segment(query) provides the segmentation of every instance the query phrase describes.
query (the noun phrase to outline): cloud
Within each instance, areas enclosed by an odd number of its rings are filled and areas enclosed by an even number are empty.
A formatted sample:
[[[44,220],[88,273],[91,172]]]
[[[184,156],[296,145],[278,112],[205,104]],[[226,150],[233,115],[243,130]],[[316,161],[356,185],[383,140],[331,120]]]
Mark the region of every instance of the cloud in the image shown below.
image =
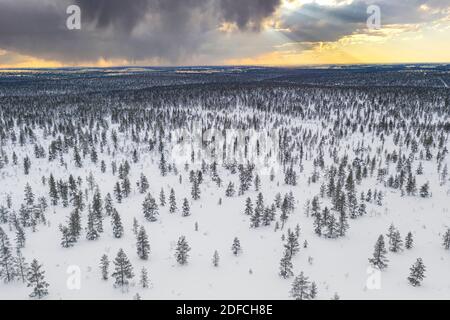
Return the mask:
[[[335,41],[345,36],[360,32],[367,32],[366,22],[368,17],[367,10],[369,5],[374,4],[380,7],[382,27],[394,24],[413,24],[429,22],[442,18],[447,13],[444,11],[450,7],[448,0],[404,0],[398,1],[388,0],[368,1],[358,0],[348,3],[344,3],[337,5],[322,5],[315,2],[305,4],[295,11],[287,13],[281,17],[280,28],[286,30],[285,34],[291,41],[306,42],[326,42]],[[429,10],[423,10],[425,5]]]
[[[95,62],[101,60],[125,60],[130,62],[149,61],[165,64],[217,63],[228,58],[267,52],[266,35],[261,28],[267,18],[277,19],[277,28],[288,30],[283,33],[294,42],[312,43],[337,40],[347,35],[364,31],[367,16],[366,9],[371,0],[356,0],[350,3],[337,1],[339,5],[321,5],[314,2],[304,4],[293,11],[285,12],[280,15],[278,10],[282,5],[281,0],[70,0],[0,0],[0,48],[11,53],[74,64]],[[427,22],[442,17],[444,9],[449,7],[448,0],[381,0],[375,2],[381,6],[382,24],[399,24]],[[66,8],[71,4],[80,5],[82,13],[82,30],[67,30],[65,25],[67,17]],[[225,24],[236,26],[229,32],[220,32],[219,27]]]

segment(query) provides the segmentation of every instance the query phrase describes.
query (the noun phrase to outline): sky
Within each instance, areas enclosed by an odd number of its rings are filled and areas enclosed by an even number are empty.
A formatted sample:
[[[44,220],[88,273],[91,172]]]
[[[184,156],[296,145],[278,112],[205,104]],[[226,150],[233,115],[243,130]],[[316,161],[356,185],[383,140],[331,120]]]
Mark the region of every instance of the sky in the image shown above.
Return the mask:
[[[0,0],[0,68],[27,68],[81,66],[107,67],[111,66],[242,65],[293,66],[304,65],[371,63],[437,63],[450,62],[450,0],[128,0]],[[74,4],[80,8],[80,29],[69,29],[66,22],[74,17],[66,8]]]

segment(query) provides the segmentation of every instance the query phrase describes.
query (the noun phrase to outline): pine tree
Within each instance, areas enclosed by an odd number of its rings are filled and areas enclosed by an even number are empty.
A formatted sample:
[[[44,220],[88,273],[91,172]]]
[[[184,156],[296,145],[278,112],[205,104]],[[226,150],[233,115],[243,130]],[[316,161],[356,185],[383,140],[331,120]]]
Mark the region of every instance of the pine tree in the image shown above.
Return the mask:
[[[109,265],[110,263],[107,255],[105,254],[103,254],[100,260],[100,268],[103,280],[108,280],[109,274]]]
[[[24,248],[26,242],[25,233],[22,227],[18,224],[16,224],[16,237],[15,239],[16,243],[16,247],[19,249]]]
[[[189,256],[188,253],[191,249],[188,244],[185,238],[185,236],[181,236],[178,241],[177,244],[176,250],[175,257],[177,261],[180,265],[183,265],[187,263],[187,260]]]
[[[26,205],[28,206],[32,206],[34,203],[34,194],[30,185],[27,183],[24,190],[24,195],[25,193],[24,200]]]
[[[251,216],[253,213],[253,205],[250,197],[249,196],[246,200],[244,213],[247,215]]]
[[[446,250],[449,250],[450,248],[450,228],[448,228],[445,233],[443,237],[443,245]]]
[[[107,193],[104,200],[104,206],[105,212],[107,216],[111,216],[111,215],[113,212],[114,207],[113,205],[113,201],[110,193]]]
[[[121,203],[123,198],[122,194],[122,190],[120,186],[119,182],[117,182],[114,188],[114,194],[118,203]]]
[[[89,205],[88,212],[88,222],[86,230],[86,236],[87,240],[95,240],[99,238],[99,234],[96,228],[95,227],[95,222],[96,218],[90,206]]]
[[[103,202],[99,191],[97,187],[94,193],[93,199],[92,206],[91,208],[93,213],[94,219],[94,225],[98,233],[102,233],[103,231]]]
[[[290,277],[293,276],[293,272],[292,269],[293,267],[291,259],[292,255],[290,253],[288,249],[286,249],[282,258],[280,262],[280,269],[279,274],[281,277],[285,279]]]
[[[135,216],[133,219],[133,227],[132,229],[135,236],[137,236],[139,229],[139,224]]]
[[[394,226],[392,223],[389,228],[387,236],[389,240],[389,250],[393,252],[397,252],[402,250],[403,241],[402,241],[400,233]]]
[[[184,198],[183,200],[182,211],[182,216],[185,217],[189,216],[190,214],[190,208],[189,203],[187,199],[188,198]]]
[[[419,193],[422,198],[426,198],[430,196],[429,189],[429,183],[427,182],[421,186],[420,189]]]
[[[237,256],[242,250],[241,247],[239,239],[236,236],[233,241],[232,247],[231,247],[233,254]]]
[[[227,185],[226,191],[225,193],[226,197],[232,197],[236,194],[235,193],[234,183],[230,182],[229,181],[228,187]]]
[[[58,203],[58,199],[59,199],[55,180],[52,174],[51,173],[49,180],[49,195],[51,200],[51,204],[55,207]]]
[[[28,272],[27,277],[28,282],[27,286],[33,288],[32,294],[28,295],[32,298],[36,298],[40,299],[48,295],[48,290],[49,284],[45,280],[44,276],[45,272],[41,269],[42,267],[36,259],[34,259],[31,264]]]
[[[217,250],[215,250],[213,255],[212,262],[212,263],[214,267],[218,267],[219,266],[219,262],[220,258]]]
[[[387,267],[388,266],[387,264],[388,260],[385,255],[386,255],[387,251],[386,251],[384,239],[383,235],[380,235],[375,245],[374,253],[373,254],[373,258],[370,258],[369,261],[374,267],[376,267],[381,270]]]
[[[160,213],[158,213],[158,208],[157,204],[155,200],[151,195],[152,194],[148,193],[143,203],[143,210],[144,216],[148,221],[152,221],[153,222],[157,220],[156,216]]]
[[[287,240],[286,244],[284,246],[289,254],[292,256],[296,254],[300,249],[299,250],[300,247],[298,242],[298,238],[296,234],[289,229],[288,228],[288,233]]]
[[[17,275],[23,283],[27,282],[27,276],[29,268],[28,262],[27,264],[22,254],[20,249],[17,249],[17,253],[16,257],[14,261],[15,263],[15,267]]]
[[[408,278],[407,278],[410,283],[414,286],[420,286],[422,281],[425,277],[425,273],[426,269],[421,258],[418,258],[415,263],[414,263],[410,269],[410,274]]]
[[[61,225],[59,225],[59,230],[60,230],[62,234],[61,241],[61,246],[64,248],[68,248],[73,246],[73,240],[70,234],[70,231],[68,227]]]
[[[308,280],[308,277],[304,276],[303,272],[301,272],[299,276],[298,276],[294,279],[290,293],[293,298],[297,300],[308,300],[311,298],[310,295],[310,284]]]
[[[123,236],[124,230],[121,220],[120,214],[118,212],[114,207],[111,217],[112,226],[113,230],[113,234],[115,238],[120,238]]]
[[[166,199],[165,195],[164,190],[162,187],[160,193],[159,198],[160,202],[160,206],[164,207],[166,204]]]
[[[133,278],[134,276],[133,272],[133,268],[128,258],[124,252],[123,249],[119,249],[118,253],[113,263],[114,263],[115,267],[114,271],[111,276],[115,278],[115,286],[123,288],[125,286],[129,284],[128,280]]]
[[[170,192],[169,199],[169,211],[170,213],[174,213],[177,209],[175,194],[173,187]]]
[[[79,208],[75,208],[71,213],[69,217],[68,230],[73,242],[77,241],[81,233],[82,226],[81,225],[81,216]]]
[[[146,193],[149,187],[149,184],[146,176],[142,173],[141,174],[139,184],[139,192],[142,194]]]
[[[311,284],[310,293],[309,295],[311,299],[314,299],[317,295],[318,289],[317,291],[317,286],[315,282],[312,282]]]
[[[413,245],[413,236],[411,232],[408,232],[408,233],[405,239],[405,248],[408,249],[412,249]]]
[[[8,237],[0,226],[0,277],[4,279],[5,282],[11,282],[16,277],[14,266],[14,258],[12,254],[12,249]]]
[[[144,288],[144,289],[149,287],[149,282],[147,269],[144,266],[141,270],[140,281],[141,287]]]
[[[139,231],[137,235],[137,245],[136,243],[137,249],[137,253],[140,259],[147,260],[150,252],[150,246],[146,232],[143,226],[141,226]]]

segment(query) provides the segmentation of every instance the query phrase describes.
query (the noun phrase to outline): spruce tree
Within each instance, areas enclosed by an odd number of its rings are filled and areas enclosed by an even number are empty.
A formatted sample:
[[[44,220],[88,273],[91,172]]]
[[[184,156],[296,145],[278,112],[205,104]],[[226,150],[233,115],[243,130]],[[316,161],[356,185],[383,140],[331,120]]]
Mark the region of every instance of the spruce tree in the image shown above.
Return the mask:
[[[144,266],[141,270],[140,279],[140,281],[139,281],[142,288],[144,288],[144,289],[149,287],[148,271],[147,270]]]
[[[0,226],[0,277],[6,282],[10,282],[14,279],[16,275],[16,271],[14,268],[14,258],[12,254],[12,249],[8,237]]]
[[[102,279],[104,280],[108,280],[109,274],[109,265],[110,263],[107,255],[105,254],[103,254],[100,260],[100,270],[102,275]]]
[[[119,249],[117,256],[113,262],[115,267],[112,276],[115,280],[115,286],[123,288],[123,287],[128,285],[130,279],[134,278],[133,268],[128,258],[124,252],[123,249]]]
[[[247,215],[251,216],[253,213],[253,205],[250,197],[249,196],[246,200],[244,213]]]
[[[388,266],[387,263],[389,261],[386,257],[386,253],[387,253],[386,249],[383,235],[380,235],[375,245],[374,253],[372,258],[369,258],[369,262],[375,267],[376,267],[381,270],[385,269]]]
[[[185,199],[184,197],[183,201],[182,210],[182,216],[185,217],[189,216],[190,214],[190,209],[189,202],[186,197]]]
[[[229,181],[228,187],[227,185],[226,191],[225,193],[226,197],[232,197],[236,194],[235,193],[234,183],[230,182]]]
[[[139,192],[142,194],[146,193],[149,187],[149,184],[146,176],[142,173],[141,174],[139,182]]]
[[[411,285],[416,286],[420,286],[422,281],[425,277],[425,273],[426,269],[421,258],[418,258],[415,263],[411,266],[410,270],[410,274],[408,278],[407,278]]]
[[[413,236],[411,232],[408,232],[408,233],[405,239],[405,248],[408,249],[412,249],[413,245]]]
[[[447,229],[443,237],[443,245],[446,250],[449,250],[450,248],[450,228],[447,228]]]
[[[218,267],[219,266],[219,262],[220,258],[217,250],[215,250],[213,255],[212,262],[212,263],[214,267]]]
[[[15,263],[15,267],[18,278],[24,283],[27,282],[27,278],[29,267],[28,263],[26,263],[25,259],[22,254],[20,249],[17,249],[17,252],[16,257],[14,261]]]
[[[237,256],[242,250],[241,247],[239,239],[236,236],[233,241],[232,247],[231,247],[233,254]]]
[[[187,260],[189,256],[188,252],[191,250],[185,238],[185,236],[180,236],[179,241],[178,239],[175,255],[175,257],[177,261],[180,265],[183,265],[187,263]]]
[[[150,246],[146,232],[143,226],[141,226],[137,235],[137,244],[136,242],[137,249],[137,253],[140,259],[147,260],[150,252]]]
[[[99,238],[99,234],[96,228],[95,227],[95,222],[96,218],[90,206],[89,205],[88,212],[88,221],[86,231],[86,236],[87,240],[95,240]]]
[[[42,267],[36,259],[34,259],[31,264],[27,276],[27,280],[28,282],[27,286],[32,288],[34,290],[28,295],[32,298],[40,299],[48,295],[48,290],[49,284],[45,280],[44,276],[45,272],[41,269]]]
[[[174,213],[177,209],[175,194],[173,187],[170,192],[169,199],[169,211],[170,213]]]
[[[300,249],[299,250],[300,247],[298,242],[298,238],[296,234],[289,229],[288,230],[288,234],[287,238],[286,243],[284,246],[288,253],[292,256],[296,254]]]
[[[166,204],[166,199],[165,195],[164,190],[162,187],[160,193],[159,198],[160,202],[160,206],[164,207]]]
[[[286,249],[283,256],[280,261],[280,268],[279,275],[283,278],[285,279],[290,277],[293,276],[293,272],[292,269],[293,267],[291,259],[292,255],[290,253],[288,249]]]
[[[120,238],[123,236],[124,230],[121,220],[120,214],[118,212],[114,207],[111,217],[112,221],[111,219],[112,224],[113,236],[116,238]]]
[[[311,290],[309,280],[308,282],[308,277],[304,276],[303,272],[302,272],[294,279],[290,293],[293,298],[297,300],[308,300],[311,298],[310,295]]]
[[[153,222],[157,220],[156,216],[160,213],[158,213],[158,208],[157,204],[155,200],[150,193],[148,193],[142,205],[143,209],[144,217],[149,221]]]

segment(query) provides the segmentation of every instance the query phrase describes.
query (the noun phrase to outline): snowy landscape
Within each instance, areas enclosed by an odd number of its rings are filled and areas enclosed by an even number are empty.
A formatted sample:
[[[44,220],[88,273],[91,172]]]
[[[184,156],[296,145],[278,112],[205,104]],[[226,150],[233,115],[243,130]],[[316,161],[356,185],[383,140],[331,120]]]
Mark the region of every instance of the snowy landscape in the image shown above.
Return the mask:
[[[450,65],[361,65],[317,68],[214,67],[21,69],[0,71],[0,293],[0,299],[420,299],[448,299],[450,295],[450,186],[448,149],[450,145]]]

